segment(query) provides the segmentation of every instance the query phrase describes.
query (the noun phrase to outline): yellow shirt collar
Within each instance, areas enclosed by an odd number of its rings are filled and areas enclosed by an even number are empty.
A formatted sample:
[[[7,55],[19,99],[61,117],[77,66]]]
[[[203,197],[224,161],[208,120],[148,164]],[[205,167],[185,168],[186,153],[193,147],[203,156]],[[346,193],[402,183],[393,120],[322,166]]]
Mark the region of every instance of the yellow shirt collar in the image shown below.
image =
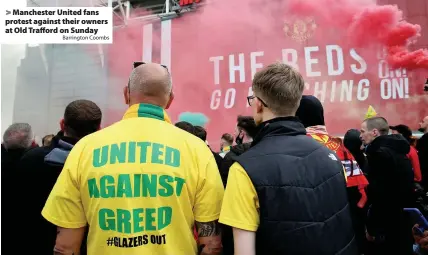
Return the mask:
[[[129,107],[127,111],[125,113],[123,117],[123,119],[133,118],[137,117],[150,118],[161,120],[166,122],[171,123],[171,121],[168,115],[164,109],[158,106],[150,104],[146,104],[142,103],[140,104],[135,104]]]

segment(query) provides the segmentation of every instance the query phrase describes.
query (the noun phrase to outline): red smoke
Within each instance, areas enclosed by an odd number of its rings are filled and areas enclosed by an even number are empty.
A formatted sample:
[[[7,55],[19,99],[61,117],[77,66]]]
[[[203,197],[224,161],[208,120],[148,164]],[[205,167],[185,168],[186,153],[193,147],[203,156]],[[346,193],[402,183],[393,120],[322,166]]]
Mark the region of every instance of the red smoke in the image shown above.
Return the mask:
[[[392,97],[388,99],[381,98],[381,87],[378,72],[380,58],[377,54],[379,44],[387,47],[389,65],[395,68],[402,67],[409,69],[427,69],[427,53],[422,50],[410,52],[406,48],[418,36],[420,29],[418,25],[412,25],[402,21],[402,13],[395,6],[377,6],[374,0],[218,0],[209,1],[194,12],[185,13],[172,21],[171,36],[171,63],[175,100],[168,112],[175,121],[181,112],[200,112],[206,114],[211,120],[207,126],[210,144],[217,149],[215,143],[224,132],[233,133],[237,114],[251,115],[251,108],[246,106],[252,79],[253,63],[261,63],[265,66],[276,61],[285,61],[282,49],[295,51],[296,63],[309,86],[304,94],[315,94],[316,83],[319,83],[318,91],[322,89],[325,82],[325,99],[323,103],[325,108],[327,125],[331,134],[343,134],[347,128],[358,127],[370,103],[376,110],[394,124],[405,123],[415,128],[420,116],[425,116],[428,97],[422,96],[419,84],[425,81],[425,74],[419,71],[409,72],[409,98]],[[123,113],[122,109],[117,109],[119,105],[124,105],[121,90],[126,85],[133,61],[142,59],[144,43],[142,29],[145,21],[136,21],[114,32],[114,44],[109,46],[109,82],[114,90],[110,92],[112,98],[121,100],[109,100],[110,111],[107,115],[112,122],[119,120]],[[302,31],[293,20],[295,15],[299,18],[314,17],[317,27],[305,41],[298,41],[284,31],[285,23],[292,29]],[[158,20],[153,26],[153,62],[160,62],[161,31]],[[367,99],[357,99],[356,89],[361,79],[370,79],[370,89]],[[347,83],[353,82],[352,95],[350,99],[339,100],[343,81]],[[367,67],[365,72],[355,73],[350,68],[362,68],[360,64],[352,54],[350,48],[355,48]],[[344,67],[340,74],[330,74],[330,69],[336,69],[341,59]],[[214,68],[214,63],[210,58],[221,58],[217,67],[217,83]],[[340,49],[332,54],[327,54],[327,46],[333,45]],[[233,71],[230,66],[239,66],[246,72]],[[252,53],[264,53],[254,61]],[[218,98],[214,100],[214,91],[219,91]],[[308,55],[307,49],[313,50]],[[426,30],[426,25],[421,24]]]
[[[376,5],[375,1],[367,0],[354,1],[350,0],[289,0],[287,6],[287,13],[299,16],[314,16],[323,26],[346,30],[346,41],[353,47],[362,48],[374,45],[381,45],[386,47],[387,51],[387,58],[389,65],[393,68],[405,68],[409,70],[421,68],[428,69],[428,51],[421,49],[416,51],[410,52],[407,47],[410,43],[420,36],[421,27],[418,25],[410,24],[403,19],[403,13],[394,5]]]

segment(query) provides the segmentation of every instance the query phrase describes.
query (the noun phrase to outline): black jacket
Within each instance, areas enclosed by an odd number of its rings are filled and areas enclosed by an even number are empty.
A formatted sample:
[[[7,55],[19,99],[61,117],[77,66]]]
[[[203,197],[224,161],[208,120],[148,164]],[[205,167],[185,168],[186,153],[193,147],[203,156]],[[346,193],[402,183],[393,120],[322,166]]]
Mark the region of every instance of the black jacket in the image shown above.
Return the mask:
[[[348,130],[344,137],[343,141],[344,145],[350,152],[353,156],[357,162],[361,170],[365,173],[367,172],[368,165],[366,157],[361,149],[362,142],[359,136],[360,136],[360,131],[359,131],[355,129],[350,129],[352,130]]]
[[[225,187],[226,187],[229,170],[232,165],[236,162],[237,157],[246,151],[251,147],[251,143],[246,143],[237,145],[231,147],[229,152],[225,155],[222,162],[221,167],[219,167],[222,180]]]
[[[2,202],[3,208],[10,208],[8,209],[3,209],[1,214],[3,226],[7,226],[11,219],[22,220],[15,217],[16,213],[15,206],[16,204],[25,203],[28,198],[28,195],[24,197],[24,201],[20,200],[21,196],[19,195],[26,195],[20,192],[21,188],[21,182],[25,177],[18,174],[19,165],[20,159],[25,152],[25,149],[17,149],[7,150],[2,143],[1,148],[1,163],[2,193]],[[5,227],[5,228],[9,234],[5,234],[2,241],[6,244],[8,240],[13,240],[15,237],[9,233],[9,228],[13,230],[13,231],[17,231],[13,225],[10,227]]]
[[[366,225],[368,233],[384,243],[382,250],[377,251],[380,254],[394,254],[407,255],[413,254],[412,246],[413,240],[411,230],[413,225],[402,208],[411,207],[415,207],[414,180],[414,175],[411,163],[406,154],[410,152],[410,146],[407,140],[401,135],[385,135],[376,138],[366,147],[366,151],[368,162],[368,176],[369,184],[368,188],[369,208]]]
[[[1,148],[1,159],[2,177],[4,173],[6,177],[8,173],[11,173],[16,170],[17,167],[21,157],[25,153],[26,149],[13,149],[7,150],[2,143]]]
[[[369,233],[373,235],[385,234],[386,229],[391,225],[391,221],[396,222],[402,215],[402,209],[406,207],[414,207],[415,194],[414,193],[414,175],[410,161],[406,155],[410,150],[409,144],[402,135],[384,135],[374,139],[372,143],[367,146],[366,151],[368,162],[368,178],[369,182],[368,191],[368,196],[370,205],[369,215],[367,225]]]
[[[416,148],[418,152],[419,159],[421,171],[423,179],[422,182],[424,187],[428,192],[428,133],[426,134],[425,134],[418,140]]]
[[[48,222],[42,217],[41,212],[50,193],[64,165],[66,158],[77,140],[72,138],[57,135],[53,138],[51,146],[34,148],[26,152],[21,159],[19,165],[19,171],[17,171],[16,176],[20,181],[19,196],[26,199],[24,203],[22,200],[10,201],[6,203],[12,203],[15,212],[14,229],[22,233],[23,229],[30,237],[26,242],[24,249],[27,247],[31,253],[40,254],[52,254],[56,238],[56,226]],[[13,235],[5,235],[13,238],[9,242],[21,241]],[[21,247],[22,243],[19,245],[15,247]]]
[[[342,164],[336,155],[326,147],[307,136],[304,126],[294,116],[286,118],[278,118],[262,124],[262,128],[255,138],[250,149],[239,157],[238,161],[246,171],[256,190],[260,206],[260,223],[256,235],[256,246],[257,254],[281,255],[286,254],[316,254],[323,255],[340,254],[344,255],[358,254],[347,197],[346,184]]]
[[[369,166],[368,173],[369,185],[368,189],[371,206],[381,205],[382,208],[399,208],[408,207],[412,205],[414,193],[414,175],[411,163],[407,156],[410,150],[410,145],[402,135],[386,135],[375,138],[371,144],[367,146],[366,151]]]
[[[223,158],[217,153],[213,151],[211,151],[214,157],[218,168],[220,169],[220,168],[222,164]]]

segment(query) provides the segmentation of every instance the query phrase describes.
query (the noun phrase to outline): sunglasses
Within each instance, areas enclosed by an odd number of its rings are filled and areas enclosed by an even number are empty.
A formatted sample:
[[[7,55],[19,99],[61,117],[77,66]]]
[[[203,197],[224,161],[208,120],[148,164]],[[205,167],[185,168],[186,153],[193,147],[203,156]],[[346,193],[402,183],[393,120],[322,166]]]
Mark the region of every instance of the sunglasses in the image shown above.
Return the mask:
[[[268,107],[268,105],[261,99],[260,98],[253,95],[249,96],[247,96],[247,99],[248,105],[252,106],[251,105],[252,100],[256,98],[261,102],[264,107]]]
[[[137,61],[133,63],[133,69],[134,69],[142,65],[146,64],[146,62]],[[130,99],[130,77],[128,80],[128,95]],[[167,66],[165,65],[160,64],[160,66],[161,66],[166,69],[169,74],[169,70]]]
[[[143,65],[147,63],[143,62],[138,61],[133,63],[133,67],[134,69],[141,65]],[[165,65],[161,65],[163,64],[159,65],[162,66],[164,68],[169,72],[168,67]]]

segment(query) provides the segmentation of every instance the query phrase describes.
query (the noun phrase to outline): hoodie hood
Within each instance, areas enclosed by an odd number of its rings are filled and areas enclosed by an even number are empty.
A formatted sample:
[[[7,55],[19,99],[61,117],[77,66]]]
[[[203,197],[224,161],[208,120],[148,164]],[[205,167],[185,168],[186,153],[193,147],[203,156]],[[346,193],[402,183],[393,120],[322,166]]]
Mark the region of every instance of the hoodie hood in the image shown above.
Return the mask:
[[[393,134],[391,135],[386,135],[380,136],[374,139],[371,144],[368,145],[366,149],[366,154],[370,154],[375,152],[381,148],[388,148],[396,152],[397,153],[407,155],[410,151],[410,145],[406,139],[400,134]]]
[[[55,148],[48,154],[45,156],[44,161],[49,165],[59,166],[64,165],[65,162],[71,150],[74,146],[73,144],[69,143],[66,142],[60,139],[57,144]]]

